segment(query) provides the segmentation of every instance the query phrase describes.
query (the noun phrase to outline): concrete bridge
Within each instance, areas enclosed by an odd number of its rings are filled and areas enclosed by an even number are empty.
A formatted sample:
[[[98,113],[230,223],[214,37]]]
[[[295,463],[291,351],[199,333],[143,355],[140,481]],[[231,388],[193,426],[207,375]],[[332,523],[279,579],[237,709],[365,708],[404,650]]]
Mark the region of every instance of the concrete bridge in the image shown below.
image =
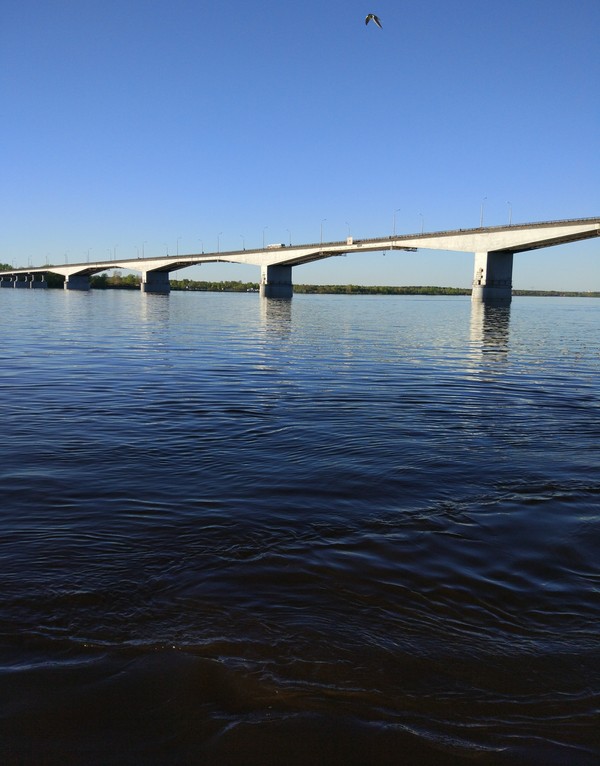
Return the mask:
[[[64,288],[70,290],[89,290],[90,276],[109,269],[120,268],[141,272],[141,288],[142,292],[167,294],[170,290],[169,274],[183,268],[204,263],[224,262],[256,265],[261,268],[260,293],[264,297],[288,299],[293,295],[292,268],[321,259],[358,252],[430,249],[474,253],[474,271],[472,300],[487,303],[509,303],[512,295],[513,255],[517,253],[589,239],[600,235],[600,218],[585,218],[470,229],[463,229],[365,239],[348,238],[344,241],[288,246],[279,243],[262,249],[92,262],[38,267],[0,272],[0,287],[44,287],[47,272],[65,276]]]

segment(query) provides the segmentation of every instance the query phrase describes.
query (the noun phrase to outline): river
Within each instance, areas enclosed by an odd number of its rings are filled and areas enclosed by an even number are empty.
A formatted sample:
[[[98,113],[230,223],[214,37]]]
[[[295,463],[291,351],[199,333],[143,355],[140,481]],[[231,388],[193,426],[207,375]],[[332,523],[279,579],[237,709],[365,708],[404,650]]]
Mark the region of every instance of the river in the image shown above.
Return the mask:
[[[367,766],[447,764],[585,766],[600,763],[600,301],[582,298],[515,298],[509,308],[478,307],[463,297],[296,295],[291,302],[261,300],[257,294],[178,293],[162,296],[123,291],[2,290],[0,487],[0,759],[3,764],[46,766],[218,766]]]

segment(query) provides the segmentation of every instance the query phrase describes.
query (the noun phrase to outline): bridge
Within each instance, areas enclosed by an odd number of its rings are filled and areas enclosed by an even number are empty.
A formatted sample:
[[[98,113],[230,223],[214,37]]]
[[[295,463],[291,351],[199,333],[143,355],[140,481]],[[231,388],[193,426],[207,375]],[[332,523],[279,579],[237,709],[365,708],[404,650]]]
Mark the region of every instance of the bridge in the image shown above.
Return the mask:
[[[393,250],[415,251],[426,249],[474,253],[474,274],[471,300],[486,303],[510,303],[512,292],[513,255],[517,253],[589,239],[600,235],[600,217],[563,220],[470,229],[463,229],[365,239],[348,238],[344,241],[288,246],[281,244],[260,249],[93,262],[23,268],[0,272],[0,287],[46,287],[45,274],[54,273],[65,277],[64,288],[68,290],[89,290],[90,276],[108,269],[120,268],[141,272],[141,288],[143,292],[165,294],[170,291],[169,273],[194,265],[221,262],[256,265],[261,268],[260,291],[262,297],[288,299],[293,295],[292,268],[322,259],[354,253]]]

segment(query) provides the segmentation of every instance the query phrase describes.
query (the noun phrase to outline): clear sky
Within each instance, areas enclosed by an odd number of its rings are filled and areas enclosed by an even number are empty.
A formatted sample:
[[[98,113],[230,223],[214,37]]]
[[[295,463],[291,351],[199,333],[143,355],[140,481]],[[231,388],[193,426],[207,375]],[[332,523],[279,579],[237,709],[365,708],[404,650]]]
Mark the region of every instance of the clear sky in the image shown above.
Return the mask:
[[[416,3],[387,0],[219,0],[0,0],[0,261],[22,266],[104,259],[115,253],[120,258],[181,253],[260,247],[265,242],[301,243],[323,241],[389,235],[407,233],[479,226],[482,208],[486,225],[513,223],[600,215],[600,0],[420,0]],[[470,286],[473,256],[421,250],[417,253],[373,254],[331,259],[294,269],[293,282]],[[600,289],[600,239],[515,256],[515,288]],[[179,272],[195,279],[259,279],[259,268],[217,264]],[[384,29],[363,22],[370,12],[378,14]]]

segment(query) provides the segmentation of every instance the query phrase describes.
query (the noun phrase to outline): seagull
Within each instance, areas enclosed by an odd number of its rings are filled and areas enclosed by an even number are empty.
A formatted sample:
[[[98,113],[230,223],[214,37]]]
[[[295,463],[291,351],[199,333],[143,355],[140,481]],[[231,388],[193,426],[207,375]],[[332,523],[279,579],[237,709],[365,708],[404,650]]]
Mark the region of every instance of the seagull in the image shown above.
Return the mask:
[[[382,25],[379,18],[375,15],[375,14],[371,13],[366,16],[365,22],[366,26],[372,19],[376,25],[380,28],[382,28]]]

